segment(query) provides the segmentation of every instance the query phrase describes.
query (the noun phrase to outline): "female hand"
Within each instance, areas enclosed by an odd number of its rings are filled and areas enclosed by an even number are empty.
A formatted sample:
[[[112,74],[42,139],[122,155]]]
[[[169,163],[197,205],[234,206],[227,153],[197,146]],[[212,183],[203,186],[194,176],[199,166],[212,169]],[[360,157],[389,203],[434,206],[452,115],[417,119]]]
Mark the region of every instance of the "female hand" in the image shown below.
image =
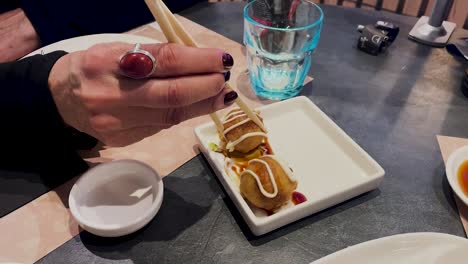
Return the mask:
[[[232,67],[233,61],[231,56],[218,49],[207,49],[187,47],[175,44],[157,44],[141,45],[141,49],[149,52],[156,58],[156,69],[150,78],[135,80],[124,76],[119,68],[119,58],[134,47],[130,44],[120,43],[97,44],[85,51],[71,53],[58,60],[52,69],[49,78],[49,86],[58,110],[65,123],[98,139],[108,146],[123,146],[136,142],[161,130],[193,117],[211,113],[232,104],[238,93],[224,87],[229,75],[227,71]]]
[[[0,14],[0,62],[6,62],[13,61],[24,56],[25,55],[40,47],[40,40],[33,26],[30,21],[26,16],[22,9],[17,9]]]

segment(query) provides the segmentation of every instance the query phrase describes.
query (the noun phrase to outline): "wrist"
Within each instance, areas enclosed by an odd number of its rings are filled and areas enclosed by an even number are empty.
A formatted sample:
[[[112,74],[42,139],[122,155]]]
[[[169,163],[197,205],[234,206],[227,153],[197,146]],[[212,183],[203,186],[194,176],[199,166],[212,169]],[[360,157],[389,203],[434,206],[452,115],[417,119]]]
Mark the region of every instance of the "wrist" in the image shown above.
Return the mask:
[[[69,89],[70,85],[70,60],[71,54],[66,54],[57,60],[53,66],[50,72],[48,79],[48,86],[54,102],[56,106],[58,112],[62,118],[65,124],[72,126],[69,122],[70,118],[66,109],[66,105],[70,105],[69,104],[71,89]]]
[[[78,92],[81,86],[80,63],[83,51],[78,51],[66,55],[57,60],[50,72],[48,81],[49,89],[55,104],[58,112],[62,118],[63,122],[67,125],[72,127],[80,131],[91,135],[91,132],[86,124],[86,120],[83,119],[87,114],[77,99]]]
[[[67,65],[69,62],[69,58],[70,54],[66,54],[57,60],[51,69],[50,74],[49,72],[48,82],[49,88],[53,96],[54,96],[59,93],[60,93],[61,87],[65,86],[68,78],[65,76],[69,75],[66,73]]]
[[[77,107],[72,106],[76,105],[74,91],[75,90],[80,87],[80,80],[73,66],[74,66],[73,62],[77,60],[77,56],[80,52],[73,52],[62,57],[55,63],[50,72],[48,82],[49,88],[58,112],[61,117],[63,122],[67,128],[66,128],[71,137],[71,142],[76,150],[88,150],[92,148],[97,144],[97,140],[84,132],[87,132],[79,118],[80,112]]]

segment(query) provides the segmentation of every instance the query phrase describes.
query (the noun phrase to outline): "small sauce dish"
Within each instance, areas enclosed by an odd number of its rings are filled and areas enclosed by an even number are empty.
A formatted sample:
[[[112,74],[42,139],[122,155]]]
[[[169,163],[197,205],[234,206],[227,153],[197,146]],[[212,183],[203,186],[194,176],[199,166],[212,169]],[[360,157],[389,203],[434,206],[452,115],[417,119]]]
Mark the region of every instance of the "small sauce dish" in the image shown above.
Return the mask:
[[[82,228],[91,233],[99,236],[108,237],[116,237],[126,235],[135,232],[150,222],[158,212],[162,202],[163,196],[163,185],[162,178],[149,166],[141,162],[134,160],[119,160],[98,165],[83,174],[73,186],[69,196],[69,207],[73,216]]]
[[[453,190],[462,201],[468,206],[468,194],[464,193],[463,188],[468,183],[467,174],[468,168],[466,163],[464,163],[468,161],[468,146],[465,146],[458,149],[451,154],[448,159],[446,165],[446,173],[448,181],[451,186]]]

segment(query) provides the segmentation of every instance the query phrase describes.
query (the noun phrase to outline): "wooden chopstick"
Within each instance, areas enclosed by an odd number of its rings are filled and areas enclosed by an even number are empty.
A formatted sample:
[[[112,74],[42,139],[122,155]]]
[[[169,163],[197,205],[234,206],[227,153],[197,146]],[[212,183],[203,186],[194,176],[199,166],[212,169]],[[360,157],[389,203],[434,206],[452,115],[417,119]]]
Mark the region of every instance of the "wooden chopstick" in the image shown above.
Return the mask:
[[[198,47],[197,43],[195,41],[190,34],[188,34],[179,21],[172,13],[164,3],[164,2],[160,0],[155,1],[159,2],[161,7],[162,7],[163,11],[171,24],[177,36],[182,40],[185,45],[193,47]]]
[[[195,41],[186,31],[180,23],[161,0],[145,0],[145,2],[158,23],[169,42],[177,43],[187,45],[187,46],[198,47]],[[253,121],[265,132],[267,131],[262,122],[259,118],[247,105],[239,96],[235,101],[238,106],[244,111],[249,118]],[[224,129],[223,123],[219,118],[216,113],[212,113],[210,116],[214,122],[219,132],[222,133]],[[232,87],[226,82],[226,88],[232,89]]]
[[[165,13],[164,13],[159,1],[149,0],[145,0],[145,2],[148,7],[160,26],[163,31],[164,34],[168,41],[168,42],[175,43],[183,44],[183,43],[176,34],[172,28],[169,23],[169,21],[166,17]]]
[[[263,123],[259,118],[248,106],[245,102],[238,97],[236,101],[235,101],[239,108],[243,110],[249,118],[253,121],[265,132],[267,132],[266,128],[264,127]],[[232,89],[229,84],[226,83],[226,87],[230,88]]]
[[[171,21],[178,21],[174,18],[172,14],[166,6],[162,1],[154,0],[145,0],[146,4],[155,18],[168,41],[168,42],[181,44],[186,45],[185,43],[189,43],[192,45],[196,45],[190,35],[186,34],[176,33],[175,30],[181,31],[182,27],[179,23],[179,27],[173,28],[171,25]],[[222,122],[219,118],[216,113],[211,113],[210,116],[213,121],[214,122],[219,133],[223,135],[224,127]],[[181,36],[186,39],[183,40],[178,36]]]

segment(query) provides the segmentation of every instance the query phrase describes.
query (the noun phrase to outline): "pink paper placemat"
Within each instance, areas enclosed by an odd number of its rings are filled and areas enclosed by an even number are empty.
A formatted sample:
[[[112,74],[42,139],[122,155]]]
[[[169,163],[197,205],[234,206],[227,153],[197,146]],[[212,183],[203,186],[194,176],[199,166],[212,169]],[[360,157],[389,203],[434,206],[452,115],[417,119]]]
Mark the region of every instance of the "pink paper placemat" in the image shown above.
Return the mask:
[[[437,138],[442,156],[445,164],[451,153],[452,153],[457,149],[464,146],[468,146],[468,139],[452,137],[442,136],[438,135]],[[462,223],[465,231],[466,236],[468,233],[468,207],[454,194],[454,198],[456,202],[460,217]]]

